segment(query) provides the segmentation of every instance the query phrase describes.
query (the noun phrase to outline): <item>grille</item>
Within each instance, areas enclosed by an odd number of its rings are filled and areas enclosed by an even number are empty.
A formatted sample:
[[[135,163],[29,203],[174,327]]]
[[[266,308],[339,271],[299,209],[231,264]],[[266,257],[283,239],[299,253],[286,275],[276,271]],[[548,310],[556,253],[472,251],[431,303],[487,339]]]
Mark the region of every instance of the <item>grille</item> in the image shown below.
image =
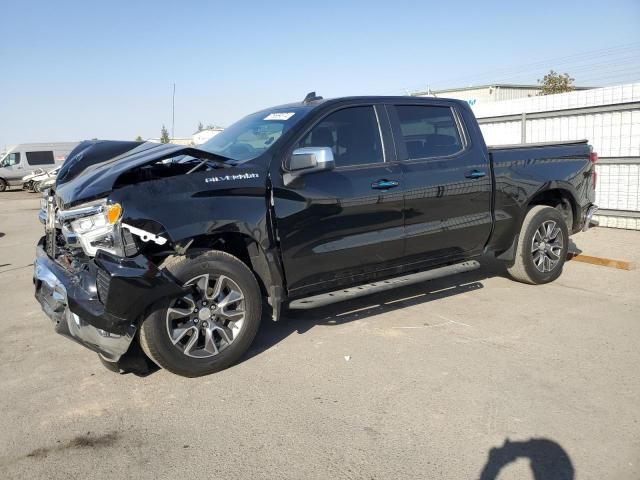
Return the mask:
[[[110,275],[106,272],[100,269],[97,269],[96,284],[99,300],[105,305],[107,300],[110,284]]]

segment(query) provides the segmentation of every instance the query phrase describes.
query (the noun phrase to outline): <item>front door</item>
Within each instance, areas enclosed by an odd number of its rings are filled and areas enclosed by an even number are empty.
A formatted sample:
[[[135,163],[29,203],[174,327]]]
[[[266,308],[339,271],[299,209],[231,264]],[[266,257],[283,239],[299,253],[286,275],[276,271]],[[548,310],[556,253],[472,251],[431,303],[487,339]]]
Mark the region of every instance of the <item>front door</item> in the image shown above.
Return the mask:
[[[343,108],[330,112],[299,138],[294,147],[330,147],[333,152],[336,166],[334,170],[307,174],[291,185],[285,187],[280,174],[274,183],[274,206],[288,289],[293,296],[329,289],[336,285],[366,279],[372,272],[387,269],[403,261],[403,183],[401,170],[389,148],[385,150],[381,132],[387,131],[386,116],[382,117],[383,111],[371,105],[360,105]]]
[[[5,157],[3,161],[2,167],[4,167],[3,175],[7,181],[8,180],[10,184],[16,184],[24,175],[23,161],[21,161],[21,152],[12,152]]]

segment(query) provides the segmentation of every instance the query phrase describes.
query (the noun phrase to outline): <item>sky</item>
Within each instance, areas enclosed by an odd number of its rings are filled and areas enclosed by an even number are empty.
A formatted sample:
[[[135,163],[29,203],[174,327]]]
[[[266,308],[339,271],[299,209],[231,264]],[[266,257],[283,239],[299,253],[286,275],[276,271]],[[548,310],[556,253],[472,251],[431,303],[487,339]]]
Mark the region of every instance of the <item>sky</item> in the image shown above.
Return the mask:
[[[163,124],[172,131],[172,89],[175,82],[175,136],[189,136],[199,123],[227,126],[248,113],[274,105],[303,99],[310,90],[326,97],[349,95],[402,95],[416,91],[494,83],[534,83],[552,68],[572,75],[577,85],[598,86],[640,81],[640,0],[503,2],[472,0],[439,2],[394,0],[301,2],[288,0],[252,2],[180,1],[58,1],[0,0],[0,151],[7,145],[26,142],[73,141],[90,138],[125,139],[158,137]]]

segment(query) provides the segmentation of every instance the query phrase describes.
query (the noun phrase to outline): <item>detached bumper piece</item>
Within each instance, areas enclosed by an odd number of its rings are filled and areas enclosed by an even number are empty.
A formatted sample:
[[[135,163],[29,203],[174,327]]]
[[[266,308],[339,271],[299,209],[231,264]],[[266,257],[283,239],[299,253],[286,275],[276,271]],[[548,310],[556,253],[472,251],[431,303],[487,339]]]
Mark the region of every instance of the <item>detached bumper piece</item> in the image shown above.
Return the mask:
[[[148,307],[162,298],[170,298],[183,294],[185,290],[163,273],[145,257],[121,258],[99,251],[94,260],[81,274],[72,274],[49,257],[44,250],[44,236],[38,245],[34,265],[35,296],[49,318],[53,321],[56,332],[68,337],[103,356],[107,360],[115,362],[127,352],[136,333],[138,321]]]

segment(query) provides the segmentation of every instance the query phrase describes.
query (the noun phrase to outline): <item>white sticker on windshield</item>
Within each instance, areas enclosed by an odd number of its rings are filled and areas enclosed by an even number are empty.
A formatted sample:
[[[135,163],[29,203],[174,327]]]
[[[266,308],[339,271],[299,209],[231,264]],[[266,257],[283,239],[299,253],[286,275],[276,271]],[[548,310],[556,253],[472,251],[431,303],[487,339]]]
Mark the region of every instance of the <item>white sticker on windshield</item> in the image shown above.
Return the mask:
[[[280,113],[272,113],[265,117],[264,120],[281,120],[285,121],[291,118],[295,113],[296,112],[282,112]]]

